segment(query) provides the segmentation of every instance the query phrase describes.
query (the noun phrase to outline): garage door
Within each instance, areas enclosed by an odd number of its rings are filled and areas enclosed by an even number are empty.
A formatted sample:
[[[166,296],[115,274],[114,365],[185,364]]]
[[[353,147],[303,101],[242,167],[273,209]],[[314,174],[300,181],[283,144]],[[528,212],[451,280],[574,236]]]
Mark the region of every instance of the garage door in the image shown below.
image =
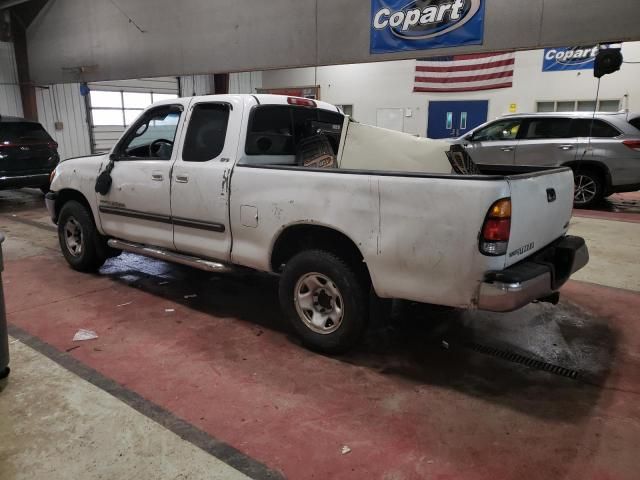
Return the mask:
[[[155,102],[167,99],[177,98],[179,93],[179,84],[177,77],[160,77],[154,78],[88,83],[90,94],[87,99],[90,112],[92,149],[94,153],[108,152],[121,136],[127,126],[131,124],[146,107]]]

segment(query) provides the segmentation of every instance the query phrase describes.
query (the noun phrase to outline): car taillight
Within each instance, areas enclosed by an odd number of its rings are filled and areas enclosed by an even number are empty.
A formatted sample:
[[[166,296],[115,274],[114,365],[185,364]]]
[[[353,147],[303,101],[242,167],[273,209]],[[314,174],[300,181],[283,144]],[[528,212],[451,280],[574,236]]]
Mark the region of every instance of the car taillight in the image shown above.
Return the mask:
[[[508,197],[497,201],[492,205],[487,214],[480,235],[480,239],[479,246],[481,253],[491,256],[498,256],[506,254],[510,234],[511,220],[511,201]]]
[[[627,140],[623,141],[623,144],[629,148],[630,148],[636,151],[640,151],[640,140]]]
[[[57,149],[58,147],[58,143],[52,141],[47,144],[48,147],[52,149]]]
[[[292,105],[301,106],[312,107],[316,107],[316,103],[313,100],[305,98],[295,97],[288,97],[287,100],[288,104]]]

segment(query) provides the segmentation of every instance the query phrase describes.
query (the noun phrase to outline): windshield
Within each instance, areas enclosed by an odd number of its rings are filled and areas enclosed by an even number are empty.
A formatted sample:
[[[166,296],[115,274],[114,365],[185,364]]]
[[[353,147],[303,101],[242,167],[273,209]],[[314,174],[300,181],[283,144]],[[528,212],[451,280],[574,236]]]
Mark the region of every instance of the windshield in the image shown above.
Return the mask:
[[[8,144],[11,143],[39,141],[48,142],[52,141],[52,139],[40,124],[28,122],[4,122],[0,124],[0,143]]]

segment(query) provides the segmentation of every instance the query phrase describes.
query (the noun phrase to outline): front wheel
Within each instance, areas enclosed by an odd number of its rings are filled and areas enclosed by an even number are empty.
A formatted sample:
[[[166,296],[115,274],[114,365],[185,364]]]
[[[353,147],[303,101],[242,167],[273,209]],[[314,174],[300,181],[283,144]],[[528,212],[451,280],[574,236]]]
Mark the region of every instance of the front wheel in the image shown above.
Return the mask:
[[[75,201],[68,201],[62,208],[58,221],[58,234],[60,247],[65,258],[72,268],[79,271],[88,272],[97,270],[106,261],[106,255],[98,248],[99,234],[96,229],[92,216],[85,206]]]
[[[603,183],[600,176],[595,172],[591,170],[578,170],[574,172],[574,207],[584,209],[592,208],[601,202],[604,196],[603,193]]]
[[[320,250],[310,250],[301,252],[292,258],[286,265],[280,280],[279,291],[281,305],[292,327],[308,348],[324,353],[333,354],[345,352],[354,346],[361,338],[366,325],[368,296],[361,280],[353,268],[333,253]]]

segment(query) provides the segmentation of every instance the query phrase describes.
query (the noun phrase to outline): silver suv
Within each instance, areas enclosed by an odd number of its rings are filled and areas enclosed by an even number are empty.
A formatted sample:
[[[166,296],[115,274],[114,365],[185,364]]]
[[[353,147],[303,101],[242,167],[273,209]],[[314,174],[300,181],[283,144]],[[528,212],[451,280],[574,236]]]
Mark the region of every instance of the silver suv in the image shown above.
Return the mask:
[[[532,170],[538,167],[569,166],[574,170],[575,194],[574,203],[576,207],[589,208],[601,201],[604,197],[614,193],[640,190],[640,116],[623,113],[597,113],[581,112],[557,113],[549,113],[508,115],[482,125],[460,138],[452,140],[454,144],[462,145],[483,173],[512,173]]]

